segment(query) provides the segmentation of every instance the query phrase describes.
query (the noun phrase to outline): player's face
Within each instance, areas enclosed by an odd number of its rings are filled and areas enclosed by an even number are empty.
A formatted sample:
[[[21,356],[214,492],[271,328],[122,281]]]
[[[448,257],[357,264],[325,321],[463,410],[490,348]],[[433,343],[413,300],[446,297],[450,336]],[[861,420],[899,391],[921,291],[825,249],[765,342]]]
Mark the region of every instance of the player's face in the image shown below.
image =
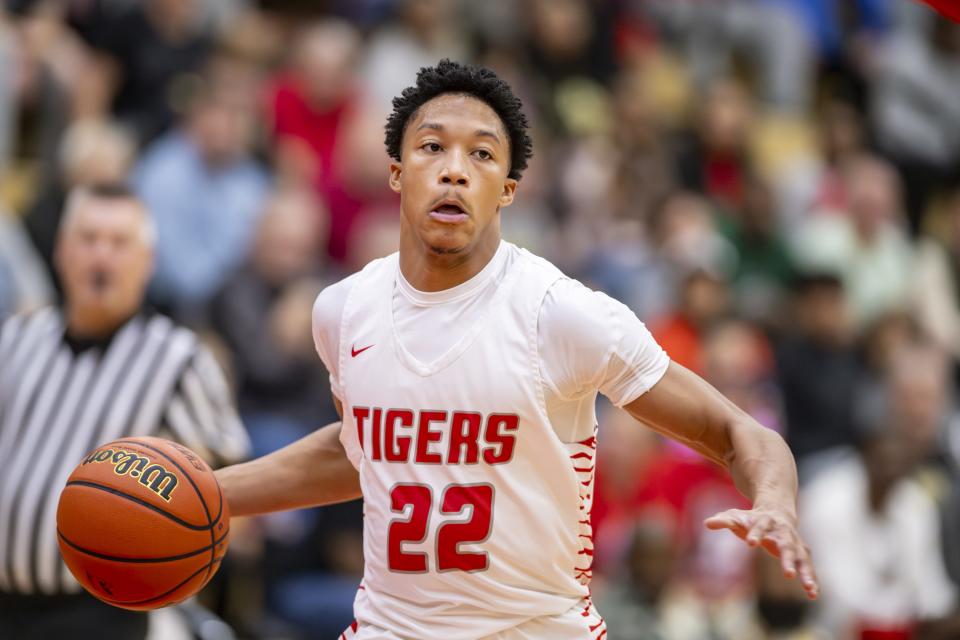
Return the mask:
[[[118,318],[134,313],[140,304],[152,269],[152,252],[145,228],[144,213],[139,203],[131,199],[110,199],[90,198],[77,205],[78,209],[68,218],[58,240],[57,261],[68,305],[88,310],[106,318]]]
[[[502,122],[494,110],[482,101],[464,95],[444,94],[425,103],[408,123],[402,143],[401,162],[391,164],[390,186],[401,195],[401,234],[424,250],[436,255],[469,256],[478,245],[492,251],[500,239],[499,210],[512,202],[518,181],[507,177],[510,168],[509,141]]]

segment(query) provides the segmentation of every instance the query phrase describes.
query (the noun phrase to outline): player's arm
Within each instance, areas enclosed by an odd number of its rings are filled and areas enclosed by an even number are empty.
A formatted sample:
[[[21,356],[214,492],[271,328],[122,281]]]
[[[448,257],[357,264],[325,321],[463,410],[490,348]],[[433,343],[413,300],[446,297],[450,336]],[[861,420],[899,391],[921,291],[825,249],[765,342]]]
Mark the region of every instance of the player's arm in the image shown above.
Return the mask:
[[[241,516],[344,502],[361,497],[359,477],[339,440],[342,423],[338,422],[326,426],[282,449],[252,461],[218,470],[216,474],[225,492],[232,515]],[[342,417],[342,406],[338,397],[337,355],[340,341],[339,330],[343,310],[349,290],[356,278],[356,274],[322,290],[314,304],[312,318],[314,341],[318,354],[329,372],[334,401],[338,414]]]
[[[632,416],[664,435],[686,444],[710,459],[728,468],[738,489],[753,502],[752,510],[727,510],[708,519],[705,524],[712,529],[728,528],[752,546],[760,545],[781,560],[783,571],[788,577],[798,576],[808,595],[814,599],[819,591],[809,552],[798,531],[796,502],[798,486],[796,470],[792,454],[781,436],[759,424],[700,377],[672,361],[663,376],[650,390],[624,406]]]
[[[257,459],[217,470],[215,474],[222,487],[233,516],[244,516],[344,502],[361,497],[358,473],[349,460],[339,440],[341,423],[336,421],[283,448]]]

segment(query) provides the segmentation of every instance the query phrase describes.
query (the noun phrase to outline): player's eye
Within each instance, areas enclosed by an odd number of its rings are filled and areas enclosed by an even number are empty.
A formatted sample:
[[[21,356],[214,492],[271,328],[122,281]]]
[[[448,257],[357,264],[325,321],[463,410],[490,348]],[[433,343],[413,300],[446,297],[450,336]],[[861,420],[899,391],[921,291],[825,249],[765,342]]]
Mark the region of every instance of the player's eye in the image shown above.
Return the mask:
[[[441,144],[434,142],[428,142],[421,146],[421,148],[426,150],[432,153],[436,153],[442,150]]]
[[[475,152],[477,157],[481,160],[489,160],[493,158],[492,154],[488,151],[484,149],[480,149]]]

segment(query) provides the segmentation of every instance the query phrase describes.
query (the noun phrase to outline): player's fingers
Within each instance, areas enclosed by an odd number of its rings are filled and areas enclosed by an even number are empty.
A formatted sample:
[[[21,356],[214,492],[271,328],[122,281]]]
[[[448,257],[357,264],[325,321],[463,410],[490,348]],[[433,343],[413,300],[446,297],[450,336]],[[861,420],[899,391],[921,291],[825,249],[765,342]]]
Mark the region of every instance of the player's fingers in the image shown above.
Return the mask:
[[[800,581],[807,594],[810,599],[816,599],[819,594],[819,585],[809,551],[806,547],[801,546],[801,553],[797,560],[797,568]]]
[[[794,578],[797,574],[796,560],[797,554],[793,545],[783,545],[778,547],[781,566],[784,576],[788,578]]]
[[[740,510],[728,510],[714,515],[704,521],[706,527],[711,530],[730,529],[742,537],[749,528],[748,520]]]
[[[784,545],[782,541],[782,537],[776,533],[769,533],[769,531],[761,541],[762,548],[775,558],[781,558]]]
[[[771,519],[767,516],[761,516],[753,525],[750,529],[745,538],[746,542],[751,546],[755,546],[759,545],[766,535],[770,528],[771,524]]]

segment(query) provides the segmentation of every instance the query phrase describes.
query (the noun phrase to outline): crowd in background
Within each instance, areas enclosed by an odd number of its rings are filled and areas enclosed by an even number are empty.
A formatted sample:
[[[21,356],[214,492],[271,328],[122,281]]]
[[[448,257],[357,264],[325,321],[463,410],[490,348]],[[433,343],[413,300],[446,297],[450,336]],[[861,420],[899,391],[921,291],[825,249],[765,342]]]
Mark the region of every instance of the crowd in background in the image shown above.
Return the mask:
[[[810,606],[770,561],[727,534],[705,531],[702,518],[743,501],[725,472],[604,405],[600,414],[594,594],[614,640],[726,640],[834,638],[960,639],[960,415],[955,404],[960,358],[960,26],[909,0],[3,0],[0,17],[0,318],[58,300],[53,248],[66,194],[77,186],[119,181],[131,184],[154,216],[159,240],[148,303],[201,332],[217,352],[234,386],[239,408],[259,456],[336,419],[325,373],[313,350],[311,303],[321,288],[398,247],[398,198],[388,187],[382,128],[393,96],[412,83],[417,70],[445,57],[482,63],[496,70],[522,98],[533,127],[535,157],[502,221],[505,238],[548,258],[571,275],[631,306],[674,360],[702,375],[757,420],[784,435],[796,455],[801,477],[801,518],[822,582],[821,603]],[[362,569],[361,506],[354,504],[268,517],[247,524],[207,602],[243,636],[334,638],[352,619],[351,604]]]

